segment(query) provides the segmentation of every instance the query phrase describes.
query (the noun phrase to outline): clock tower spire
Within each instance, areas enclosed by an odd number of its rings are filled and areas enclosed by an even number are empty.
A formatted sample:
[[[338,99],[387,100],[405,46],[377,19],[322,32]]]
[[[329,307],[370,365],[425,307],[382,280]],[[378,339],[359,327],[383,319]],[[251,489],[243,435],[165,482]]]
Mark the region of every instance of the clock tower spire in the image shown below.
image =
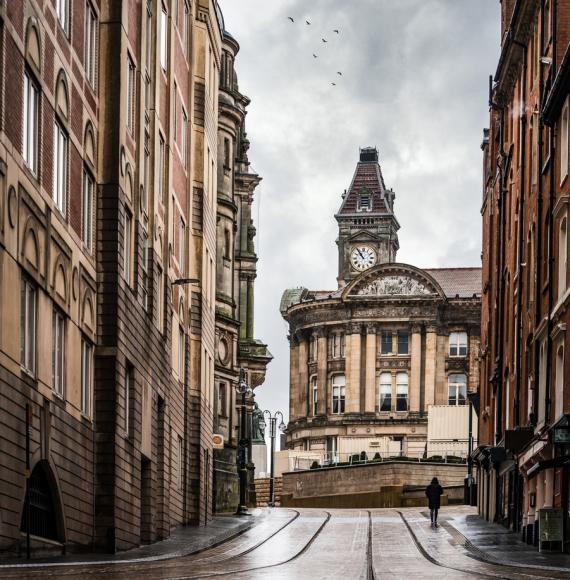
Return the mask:
[[[335,217],[339,227],[337,242],[339,255],[338,285],[342,287],[367,269],[380,263],[394,262],[399,245],[397,233],[400,226],[394,214],[394,204],[395,194],[392,189],[386,189],[379,162],[378,152],[377,148],[367,147],[360,149],[360,158],[349,188],[344,192],[341,206]]]

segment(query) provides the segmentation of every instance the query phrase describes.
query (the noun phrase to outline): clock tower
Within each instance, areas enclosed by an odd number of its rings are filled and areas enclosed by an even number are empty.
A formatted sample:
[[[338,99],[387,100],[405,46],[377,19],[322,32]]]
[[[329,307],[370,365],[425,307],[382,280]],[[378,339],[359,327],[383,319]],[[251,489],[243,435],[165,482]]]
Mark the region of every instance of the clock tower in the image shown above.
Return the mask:
[[[366,270],[378,264],[394,262],[399,245],[397,233],[400,226],[394,214],[394,191],[386,189],[378,159],[378,149],[368,147],[360,150],[360,158],[349,188],[344,192],[341,206],[335,217],[339,227],[339,234],[337,240],[339,256],[338,285],[342,287]]]

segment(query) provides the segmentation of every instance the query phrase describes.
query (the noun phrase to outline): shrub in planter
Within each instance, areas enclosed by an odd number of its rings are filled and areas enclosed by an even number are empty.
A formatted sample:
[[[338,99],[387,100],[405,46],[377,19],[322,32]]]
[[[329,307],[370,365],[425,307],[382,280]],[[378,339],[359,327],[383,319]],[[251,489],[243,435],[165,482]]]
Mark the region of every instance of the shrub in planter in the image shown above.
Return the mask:
[[[381,456],[379,452],[376,452],[373,458],[373,461],[380,461],[382,460]]]
[[[367,453],[364,451],[363,450],[360,454],[360,461],[367,461],[368,459]]]
[[[321,467],[317,461],[313,461],[310,467],[310,469],[317,469]]]

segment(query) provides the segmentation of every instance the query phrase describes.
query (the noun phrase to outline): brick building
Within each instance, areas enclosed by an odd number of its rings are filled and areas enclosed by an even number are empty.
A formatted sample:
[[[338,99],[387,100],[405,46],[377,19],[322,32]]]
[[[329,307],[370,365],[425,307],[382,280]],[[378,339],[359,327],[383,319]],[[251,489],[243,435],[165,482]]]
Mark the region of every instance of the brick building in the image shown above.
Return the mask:
[[[306,451],[307,467],[318,457],[326,462],[347,461],[349,456],[364,452],[371,458],[377,453],[383,456],[467,455],[469,443],[467,395],[478,390],[478,368],[476,361],[479,349],[480,268],[423,269],[396,261],[399,224],[395,216],[394,191],[386,187],[375,148],[363,148],[350,185],[344,193],[341,206],[335,217],[338,223],[338,289],[314,291],[302,288],[286,290],[281,301],[281,312],[290,327],[290,419],[287,430],[287,446],[296,453]],[[436,417],[442,429],[430,429],[429,416]]]
[[[537,544],[539,509],[558,508],[564,513],[565,549],[570,549],[569,486],[569,449],[570,377],[565,355],[569,297],[568,260],[568,134],[570,74],[570,3],[566,0],[502,0],[502,50],[490,93],[490,125],[484,136],[483,236],[483,278],[479,429],[481,445],[474,455],[478,471],[479,493],[478,503],[481,516],[522,531],[528,542]]]
[[[215,422],[216,298],[219,132],[219,83],[225,30],[216,0],[21,0],[0,0],[0,432],[0,551],[18,551],[25,531],[31,531],[34,547],[65,546],[67,550],[91,548],[114,551],[166,538],[173,527],[186,523],[205,524],[212,517],[214,489],[212,436]],[[26,418],[30,419],[29,454],[26,450]],[[236,162],[230,151],[230,171]]]

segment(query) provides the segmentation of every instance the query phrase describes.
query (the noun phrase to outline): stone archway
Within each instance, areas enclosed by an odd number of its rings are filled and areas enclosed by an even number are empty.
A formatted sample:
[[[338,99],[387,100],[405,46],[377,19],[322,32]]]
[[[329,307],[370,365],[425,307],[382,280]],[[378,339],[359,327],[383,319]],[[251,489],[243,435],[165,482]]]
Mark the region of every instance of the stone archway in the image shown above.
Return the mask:
[[[32,472],[29,480],[23,507],[20,530],[25,533],[28,531],[28,522],[30,534],[39,537],[61,542],[65,542],[63,528],[63,517],[54,477],[50,467],[47,461],[43,460],[36,464]],[[28,502],[29,504],[29,515],[28,512]]]

